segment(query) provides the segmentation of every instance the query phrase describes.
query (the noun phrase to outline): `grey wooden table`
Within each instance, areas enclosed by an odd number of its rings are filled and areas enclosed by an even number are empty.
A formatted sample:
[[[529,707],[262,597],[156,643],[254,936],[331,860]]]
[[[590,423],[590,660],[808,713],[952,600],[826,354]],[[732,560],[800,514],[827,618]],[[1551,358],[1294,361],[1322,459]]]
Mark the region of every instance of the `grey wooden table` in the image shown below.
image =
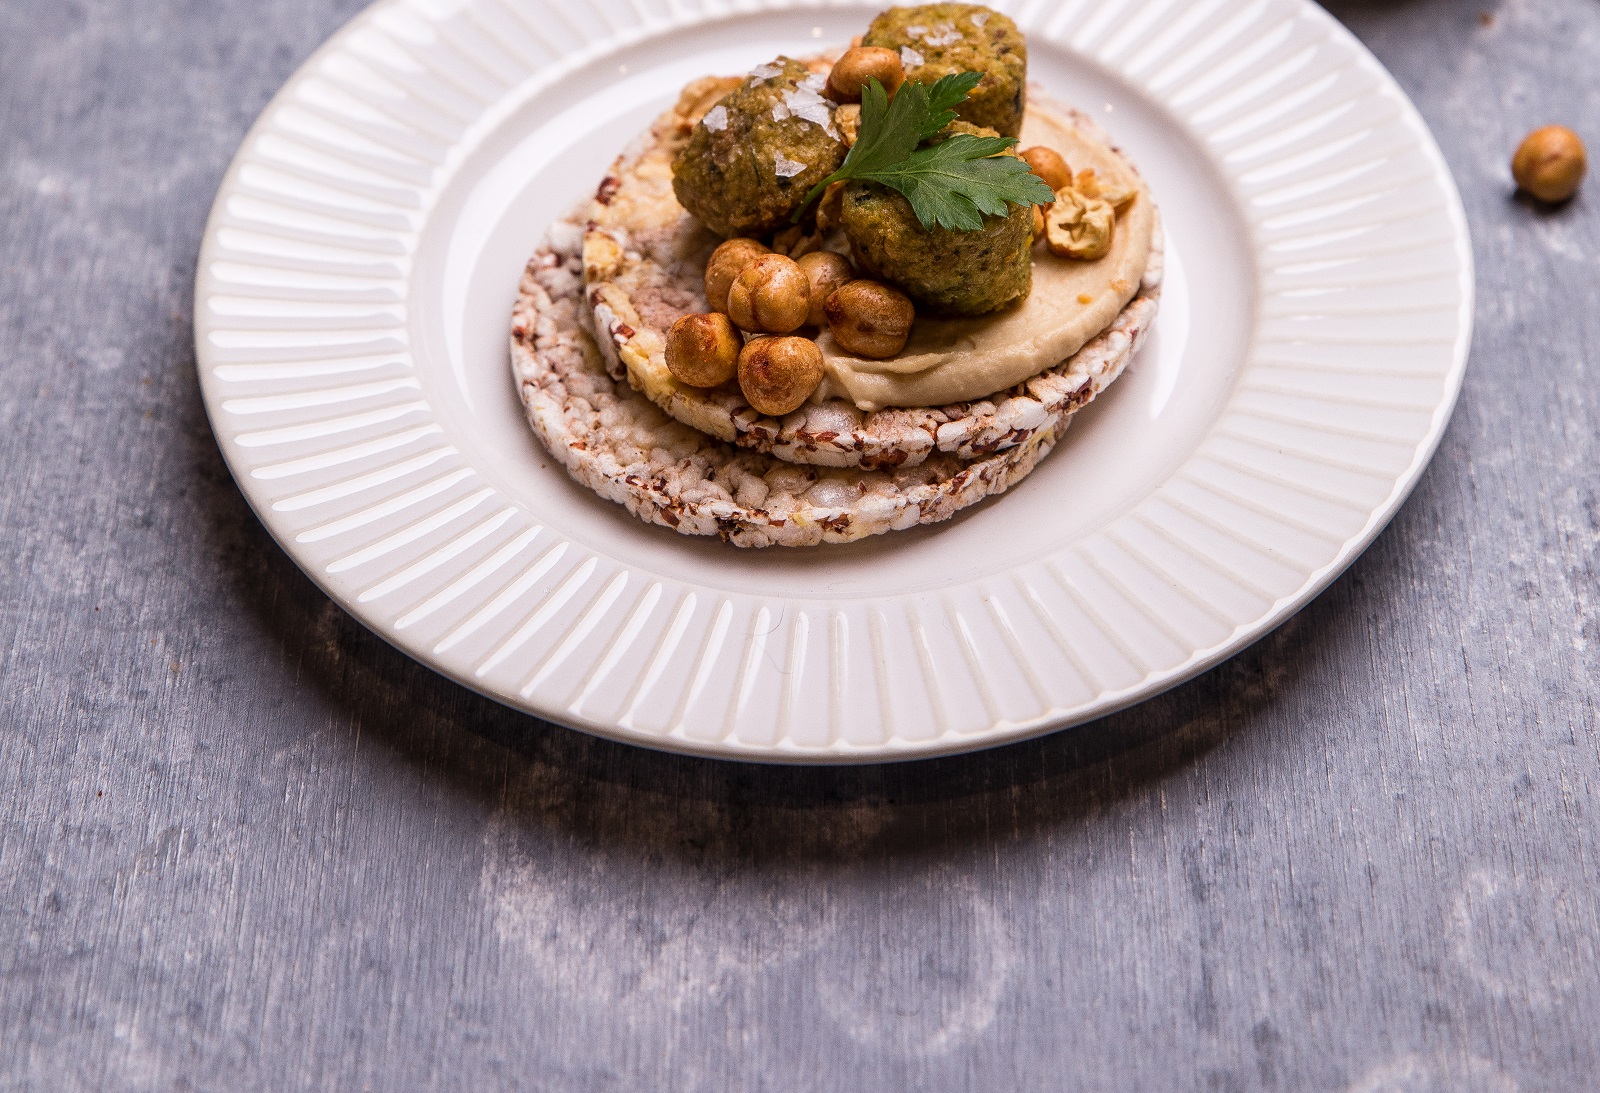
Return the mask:
[[[206,211],[230,156],[274,89],[360,0],[3,0],[0,24],[0,1090],[1142,1090],[1561,1091],[1600,1088],[1600,705],[1598,231],[1591,199],[1552,214],[1512,200],[1503,163],[1532,125],[1565,120],[1600,141],[1600,5],[1591,0],[1329,2],[1416,96],[1461,183],[1475,236],[1481,298],[1476,345],[1461,407],[1433,467],[1393,526],[1334,588],[1264,643],[1175,692],[1096,725],[990,754],[911,766],[840,771],[747,768],[647,754],[534,722],[472,695],[391,651],[318,593],[258,525],[225,471],[199,402],[189,320],[194,263]]]

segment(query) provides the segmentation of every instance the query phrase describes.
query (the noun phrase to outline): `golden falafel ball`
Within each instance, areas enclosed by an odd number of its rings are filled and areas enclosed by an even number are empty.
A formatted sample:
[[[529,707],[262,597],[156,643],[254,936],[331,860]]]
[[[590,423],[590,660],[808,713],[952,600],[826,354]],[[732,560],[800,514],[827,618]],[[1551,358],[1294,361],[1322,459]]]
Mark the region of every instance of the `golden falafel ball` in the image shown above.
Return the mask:
[[[875,182],[848,182],[843,193],[841,220],[858,265],[869,275],[895,284],[926,310],[950,316],[977,316],[997,311],[1030,294],[1032,285],[1033,206],[1012,206],[1007,216],[986,216],[980,231],[953,232],[943,228],[925,229],[904,196]],[[954,134],[994,137],[996,132],[958,120],[928,144],[938,143]]]
[[[863,40],[863,45],[893,49],[901,54],[907,79],[931,85],[943,77],[970,71],[983,73],[983,79],[957,111],[962,120],[993,129],[1002,136],[1019,136],[1024,115],[1027,78],[1027,49],[1025,37],[1009,17],[979,4],[938,3],[912,7],[895,7],[877,16]]]
[[[783,57],[756,69],[742,86],[725,97],[696,124],[688,142],[675,161],[673,187],[680,204],[713,231],[725,237],[766,235],[787,227],[811,189],[839,167],[848,151],[832,118],[833,104],[822,96],[827,74],[813,74],[805,64]]]

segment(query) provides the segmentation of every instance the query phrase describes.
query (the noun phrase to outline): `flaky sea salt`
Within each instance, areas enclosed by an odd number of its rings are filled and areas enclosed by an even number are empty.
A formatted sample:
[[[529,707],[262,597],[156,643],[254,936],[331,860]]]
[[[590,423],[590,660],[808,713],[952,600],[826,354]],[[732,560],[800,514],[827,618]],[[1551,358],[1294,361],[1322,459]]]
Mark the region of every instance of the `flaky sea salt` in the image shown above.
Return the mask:
[[[832,104],[808,86],[802,85],[784,93],[782,103],[775,105],[773,115],[775,120],[784,120],[779,115],[780,107],[787,111],[786,115],[806,120],[822,128],[834,139],[840,139],[833,125]]]
[[[759,80],[768,79],[781,74],[783,70],[780,67],[772,65],[763,65],[756,68],[751,71],[751,76]]]
[[[825,90],[828,82],[828,78],[826,74],[820,73],[812,73],[808,78],[801,82],[800,86],[808,89],[814,92],[820,93]]]
[[[775,172],[779,178],[789,178],[797,176],[806,170],[808,165],[802,162],[788,159],[782,152],[777,152],[775,159]]]
[[[727,129],[729,122],[726,106],[718,105],[704,116],[703,123],[708,130],[715,132],[720,132]]]
[[[980,30],[984,29],[989,17],[987,13],[980,13],[971,16],[971,20],[974,26]]]
[[[906,32],[907,36],[913,39],[920,40],[927,34],[928,28],[922,25],[914,25],[906,27]]]
[[[927,45],[937,48],[947,46],[958,42],[962,39],[962,35],[953,24],[943,24],[922,38]]]
[[[900,53],[903,67],[909,69],[922,66],[925,62],[925,58],[921,53],[909,46],[902,46]]]

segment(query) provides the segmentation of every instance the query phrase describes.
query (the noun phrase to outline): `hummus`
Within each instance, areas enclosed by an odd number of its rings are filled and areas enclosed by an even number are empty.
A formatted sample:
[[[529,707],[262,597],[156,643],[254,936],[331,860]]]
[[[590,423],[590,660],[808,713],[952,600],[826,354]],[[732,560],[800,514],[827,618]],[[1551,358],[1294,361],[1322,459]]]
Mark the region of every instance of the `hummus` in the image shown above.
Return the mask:
[[[1144,184],[1113,151],[1035,105],[1026,115],[1020,147],[1044,145],[1060,152],[1075,173],[1092,168],[1101,180],[1138,191],[1138,196],[1118,214],[1114,243],[1106,257],[1090,262],[1056,258],[1041,244],[1034,249],[1032,293],[1011,310],[983,317],[946,319],[919,315],[907,349],[891,360],[866,360],[844,354],[827,331],[816,339],[824,354],[825,377],[812,402],[841,397],[866,411],[895,407],[928,407],[979,399],[1023,382],[1070,357],[1110,325],[1135,296],[1150,259],[1157,212]]]

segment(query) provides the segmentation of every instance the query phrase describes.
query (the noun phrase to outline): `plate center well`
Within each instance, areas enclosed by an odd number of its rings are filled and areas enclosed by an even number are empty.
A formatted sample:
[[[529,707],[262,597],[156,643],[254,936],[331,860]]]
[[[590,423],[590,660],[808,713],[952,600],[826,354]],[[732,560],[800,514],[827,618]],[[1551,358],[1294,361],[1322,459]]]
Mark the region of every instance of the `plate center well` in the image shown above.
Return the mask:
[[[611,162],[694,77],[744,72],[782,52],[801,57],[861,33],[864,13],[835,10],[746,16],[668,32],[568,67],[522,92],[525,99],[484,132],[446,185],[420,244],[410,308],[417,363],[429,400],[469,459],[508,497],[528,507],[543,524],[633,566],[726,589],[800,598],[867,596],[907,592],[991,573],[1069,546],[1134,506],[1191,454],[1223,407],[1248,351],[1258,292],[1249,235],[1231,192],[1204,151],[1172,116],[1114,75],[1036,34],[1031,40],[1031,76],[1055,97],[1096,115],[1145,174],[1162,209],[1167,241],[1167,279],[1156,330],[1124,377],[1076,420],[1057,450],[1020,487],[945,524],[850,545],[750,553],[647,526],[573,482],[530,433],[510,377],[507,344],[509,316],[523,267],[551,222],[591,192]]]

